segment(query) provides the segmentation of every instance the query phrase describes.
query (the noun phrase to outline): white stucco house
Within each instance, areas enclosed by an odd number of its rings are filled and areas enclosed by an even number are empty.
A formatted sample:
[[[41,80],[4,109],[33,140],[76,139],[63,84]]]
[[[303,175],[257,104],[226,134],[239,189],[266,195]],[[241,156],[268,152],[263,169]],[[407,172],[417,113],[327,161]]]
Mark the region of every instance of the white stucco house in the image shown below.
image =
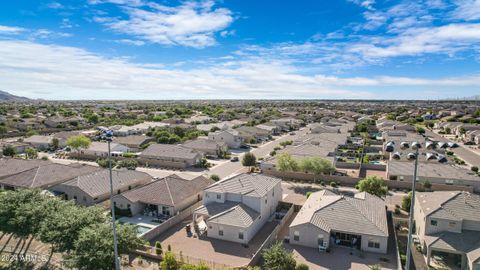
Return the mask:
[[[245,244],[249,242],[275,212],[278,204],[282,197],[281,179],[259,174],[241,174],[230,178],[228,178],[216,183],[205,189],[203,196],[203,205],[194,211],[193,219],[198,224],[205,222],[207,227],[207,237]]]
[[[354,197],[339,195],[327,190],[323,190],[311,194],[289,227],[289,236],[291,244],[315,248],[321,250],[325,250],[332,247],[341,246],[354,247],[364,251],[387,254],[388,233],[387,216],[384,201],[376,196],[364,192],[355,194]]]
[[[480,195],[458,191],[436,191],[434,192],[418,192],[415,198],[414,221],[415,219],[415,232],[419,240],[422,247],[422,252],[426,255],[427,265],[431,265],[432,257],[439,258],[446,258],[448,261],[456,263],[453,267],[462,269],[475,270],[480,270]]]
[[[226,144],[230,148],[239,148],[243,143],[243,139],[240,135],[238,131],[230,129],[228,130],[222,130],[214,132],[210,132],[208,135],[208,139],[218,142],[222,142]]]

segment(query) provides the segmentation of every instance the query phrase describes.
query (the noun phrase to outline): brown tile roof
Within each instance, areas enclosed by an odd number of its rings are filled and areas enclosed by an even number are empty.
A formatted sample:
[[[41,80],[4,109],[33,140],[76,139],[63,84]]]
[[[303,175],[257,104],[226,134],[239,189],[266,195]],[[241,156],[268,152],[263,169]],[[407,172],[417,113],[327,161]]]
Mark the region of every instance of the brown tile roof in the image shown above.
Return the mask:
[[[88,165],[65,165],[48,162],[44,163],[28,163],[28,161],[22,169],[14,168],[20,164],[11,164],[12,172],[16,171],[17,172],[0,178],[0,183],[11,186],[27,188],[46,188],[50,186],[64,182],[77,176],[82,175],[101,170],[101,168]]]
[[[177,175],[173,174],[144,186],[135,189],[124,193],[120,195],[132,202],[140,202],[148,204],[175,206],[194,194],[198,193],[213,183],[213,181],[203,176],[199,176],[191,180],[185,179]]]

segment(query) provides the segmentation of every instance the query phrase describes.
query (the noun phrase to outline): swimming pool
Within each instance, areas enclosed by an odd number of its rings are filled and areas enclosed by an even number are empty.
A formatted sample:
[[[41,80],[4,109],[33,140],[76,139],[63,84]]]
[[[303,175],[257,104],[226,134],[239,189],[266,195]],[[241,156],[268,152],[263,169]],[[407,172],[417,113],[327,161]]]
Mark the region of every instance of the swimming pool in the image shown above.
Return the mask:
[[[148,231],[152,229],[152,228],[144,226],[138,225],[136,226],[137,234],[138,235],[142,235]]]

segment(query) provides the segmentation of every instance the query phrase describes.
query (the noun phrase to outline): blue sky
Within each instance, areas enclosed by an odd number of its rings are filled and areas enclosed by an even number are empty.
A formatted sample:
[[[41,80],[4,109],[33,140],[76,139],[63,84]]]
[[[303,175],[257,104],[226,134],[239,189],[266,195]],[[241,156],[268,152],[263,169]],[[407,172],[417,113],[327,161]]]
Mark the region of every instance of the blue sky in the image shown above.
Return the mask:
[[[273,1],[233,0],[211,1],[97,0],[61,0],[51,1],[23,0],[19,1],[2,1],[0,12],[0,89],[14,94],[47,99],[254,99],[258,98],[275,99],[291,98],[340,99],[436,99],[480,95],[480,0],[435,0],[413,1],[347,0]]]

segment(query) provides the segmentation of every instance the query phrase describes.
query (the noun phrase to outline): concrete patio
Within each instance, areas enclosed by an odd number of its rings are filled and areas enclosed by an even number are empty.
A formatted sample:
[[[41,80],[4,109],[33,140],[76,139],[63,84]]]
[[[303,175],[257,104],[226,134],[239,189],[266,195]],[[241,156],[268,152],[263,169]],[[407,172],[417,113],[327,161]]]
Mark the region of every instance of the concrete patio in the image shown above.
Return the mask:
[[[180,223],[174,226],[158,237],[152,240],[150,244],[154,245],[156,241],[160,241],[165,250],[170,245],[172,250],[177,256],[181,253],[185,261],[203,261],[210,265],[224,265],[234,267],[244,266],[248,264],[252,256],[276,226],[277,222],[268,222],[255,236],[250,242],[247,248],[240,244],[216,239],[212,239],[205,236],[198,238],[192,236],[188,236],[185,229],[186,225],[192,222],[191,217],[184,220]]]

